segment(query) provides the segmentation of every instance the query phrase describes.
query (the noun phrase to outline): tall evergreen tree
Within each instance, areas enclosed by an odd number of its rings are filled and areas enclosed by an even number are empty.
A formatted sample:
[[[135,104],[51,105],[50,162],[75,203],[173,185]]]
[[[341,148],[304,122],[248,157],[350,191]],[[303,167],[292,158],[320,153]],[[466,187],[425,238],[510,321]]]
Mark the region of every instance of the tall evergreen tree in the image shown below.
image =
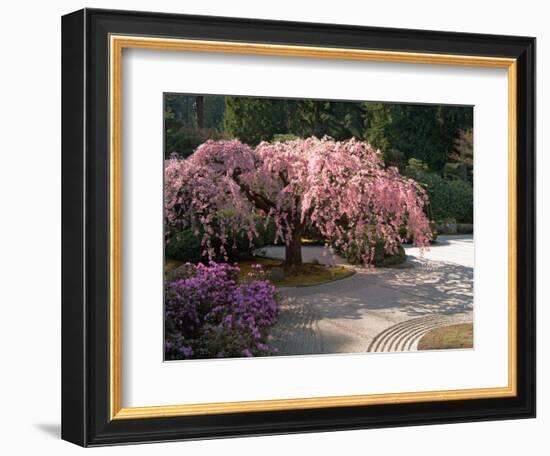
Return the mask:
[[[165,112],[166,154],[176,151],[183,156],[189,155],[200,143],[209,138],[234,137],[253,146],[263,141],[270,141],[279,135],[292,135],[303,138],[313,136],[320,138],[328,136],[338,140],[345,140],[353,137],[367,141],[382,151],[386,164],[397,166],[403,171],[411,157],[421,160],[433,171],[442,174],[451,156],[460,131],[472,129],[473,111],[470,107],[400,104],[373,102],[354,102],[318,100],[184,95],[168,94],[165,98]]]
[[[333,101],[313,100],[295,100],[288,103],[288,110],[290,114],[288,118],[292,121],[289,125],[289,131],[301,137],[305,137],[314,136],[320,138],[327,136],[340,140],[348,139],[352,137],[359,139],[363,138],[364,134],[363,123],[363,118],[365,114],[365,109],[361,103]]]
[[[164,98],[164,109],[165,157],[169,157],[173,152],[183,157],[190,155],[198,145],[210,138],[221,139],[223,126],[224,101],[225,97],[221,96],[189,95],[177,94],[166,94]]]
[[[226,97],[225,104],[224,126],[227,133],[232,136],[250,145],[256,145],[262,141],[268,141],[272,139],[273,135],[280,133],[288,133],[287,129],[286,106],[283,100],[263,98],[241,97]]]
[[[411,157],[424,161],[433,171],[442,172],[449,155],[453,149],[455,141],[462,129],[472,122],[472,108],[444,106],[392,104],[373,103],[368,105],[366,123],[366,137],[368,141],[388,154],[401,157],[400,167],[408,162]]]

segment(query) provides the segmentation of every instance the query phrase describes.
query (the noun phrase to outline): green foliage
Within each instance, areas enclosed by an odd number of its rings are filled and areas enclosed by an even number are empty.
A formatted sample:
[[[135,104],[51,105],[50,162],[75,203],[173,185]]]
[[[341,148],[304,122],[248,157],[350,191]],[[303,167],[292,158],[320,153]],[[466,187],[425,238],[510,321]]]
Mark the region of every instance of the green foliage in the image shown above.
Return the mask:
[[[194,151],[196,147],[208,139],[221,139],[225,137],[223,130],[224,102],[225,97],[219,96],[205,96],[166,94],[164,100],[164,123],[165,139],[164,143],[165,157],[169,157],[172,153],[176,153],[182,157],[187,157]],[[202,100],[200,104],[196,102]]]
[[[392,104],[373,103],[368,104],[366,122],[366,139],[376,147],[384,151],[384,157],[389,164],[401,167],[412,157],[419,159],[426,163],[431,170],[440,172],[447,161],[447,157],[453,149],[460,129],[471,126],[473,119],[473,112],[471,107],[464,107]],[[394,150],[400,151],[403,155],[404,162],[394,162],[388,152]]]
[[[343,102],[320,100],[291,100],[286,102],[289,122],[288,130],[301,137],[307,137],[314,136],[320,138],[324,136],[329,136],[338,140],[348,139],[352,137],[362,138],[364,134],[363,121],[364,114],[366,110],[362,103]]]
[[[428,193],[429,199],[429,203],[427,207],[428,216],[431,220],[440,221],[448,219],[454,219],[460,223],[473,223],[473,190],[472,186],[469,182],[462,180],[448,180],[435,173],[427,171],[427,166],[421,161],[411,158],[405,172],[424,186]]]
[[[400,244],[396,254],[390,254],[385,250],[383,241],[377,241],[375,247],[373,265],[377,267],[385,267],[403,263],[406,259],[406,254],[404,249]],[[352,243],[348,249],[344,252],[341,252],[350,264],[361,264],[363,260],[355,245]]]
[[[266,225],[265,219],[258,218],[257,226],[258,236],[253,239],[252,246],[245,232],[233,233],[229,231],[228,236],[232,240],[226,247],[228,251],[228,260],[234,261],[251,257],[254,250],[263,246],[274,244],[276,230],[275,223],[270,219]],[[187,263],[187,262],[195,264],[207,262],[207,258],[201,254],[202,249],[200,241],[201,235],[196,235],[190,228],[179,232],[173,233],[169,238],[165,246],[165,257]],[[216,252],[216,261],[226,261],[220,251],[221,241],[213,237],[213,246]]]
[[[270,141],[275,134],[287,131],[286,122],[286,106],[283,100],[262,98],[242,97],[226,97],[225,104],[224,126],[228,134],[241,140],[241,141],[250,145],[256,145],[262,141]]]
[[[464,179],[464,165],[466,169],[466,176],[471,182],[473,157],[472,138],[473,111],[471,107],[397,104],[373,102],[357,102],[318,100],[166,94],[165,99],[165,156],[175,152],[184,157],[189,155],[200,143],[207,139],[237,138],[253,147],[262,141],[278,141],[290,138],[320,137],[329,136],[337,140],[344,140],[353,137],[367,141],[382,151],[386,164],[404,169],[411,157],[421,160],[434,172]],[[447,162],[461,165],[446,167]]]
[[[263,246],[275,244],[274,243],[276,236],[276,225],[273,219],[269,218],[266,224],[266,220],[258,217],[256,228],[258,232],[258,237],[254,241],[255,247],[258,248]]]
[[[451,206],[449,210],[451,210],[458,223],[473,223],[473,188],[468,182],[460,180],[453,180],[448,183],[451,195]]]
[[[169,258],[184,262],[194,263],[198,263],[206,259],[201,254],[201,250],[200,239],[194,234],[192,230],[183,230],[185,231],[178,232],[172,235],[165,246],[165,256]]]
[[[382,242],[378,242],[375,247],[374,265],[378,267],[385,267],[400,264],[406,261],[406,254],[404,248],[400,245],[397,253],[392,255],[388,254],[385,250]]]
[[[473,232],[473,228],[474,228],[472,223],[458,223],[457,226],[457,233],[460,234],[472,234]]]
[[[430,228],[432,237],[431,242],[435,242],[436,241],[439,234],[438,229],[438,223],[434,220],[430,221]],[[400,234],[402,239],[405,244],[412,244],[412,240],[409,235],[408,237],[407,229],[404,225],[400,229]]]
[[[439,234],[438,230],[437,229],[437,223],[434,221],[430,221],[430,227],[432,235],[432,242],[434,242],[436,241]]]
[[[244,97],[226,97],[224,123],[227,133],[250,145],[255,145],[262,141],[279,141],[294,138],[301,138],[315,136],[320,138],[326,135],[336,139],[348,139],[352,137],[362,138],[364,134],[363,118],[367,108],[361,103],[340,102],[316,100],[275,99]]]
[[[366,110],[366,116],[364,121],[366,130],[366,139],[370,142],[372,146],[383,151],[384,157],[387,164],[396,165],[398,163],[392,163],[388,158],[386,154],[391,149],[387,128],[391,123],[392,121],[390,105],[383,103],[368,103]]]
[[[473,166],[474,162],[473,151],[473,128],[461,129],[455,141],[453,150],[449,156],[450,163],[446,164],[445,173],[451,172],[457,174],[459,179],[468,180],[471,184],[473,181]]]
[[[284,142],[293,140],[300,139],[297,135],[290,133],[285,133],[283,134],[274,134],[272,140],[274,142]]]
[[[210,139],[216,140],[225,139],[225,135],[221,132],[215,129],[209,128],[200,129],[196,128],[181,127],[174,131],[167,131],[167,137],[165,147],[165,157],[168,158],[173,152],[183,158],[190,156],[199,145]]]
[[[208,258],[202,254],[201,235],[196,235],[190,228],[173,234],[166,243],[165,248],[165,257],[183,262],[187,262],[195,264],[208,262]],[[228,260],[232,261],[240,257],[251,254],[252,249],[250,247],[249,242],[244,233],[235,236],[234,243],[227,246]],[[217,238],[213,238],[212,242],[216,254],[214,260],[219,261],[224,261],[225,259],[220,250],[221,243]]]
[[[443,171],[443,174],[446,179],[457,179],[465,181],[471,181],[471,173],[467,166],[463,163],[450,162],[445,164]]]
[[[319,138],[325,135],[329,129],[331,115],[330,108],[331,104],[327,101],[307,100],[297,100],[289,104],[289,109],[292,113],[295,124],[291,127],[292,131],[302,137],[306,137],[315,136]]]
[[[366,103],[358,102],[333,102],[329,102],[329,116],[328,131],[322,133],[339,140],[345,140],[354,137],[358,139],[365,139],[364,119],[366,114],[367,107]]]
[[[428,193],[429,199],[429,204],[427,208],[429,218],[437,221],[452,217],[450,209],[452,196],[447,181],[440,176],[434,173],[424,172],[420,172],[415,175],[415,179],[425,187]]]
[[[428,172],[429,170],[428,166],[423,161],[416,158],[411,158],[408,162],[408,164],[405,170],[408,175],[416,176],[418,174],[424,172]]]
[[[308,245],[325,245],[326,240],[319,230],[315,225],[309,224],[305,226],[302,237],[308,240]]]

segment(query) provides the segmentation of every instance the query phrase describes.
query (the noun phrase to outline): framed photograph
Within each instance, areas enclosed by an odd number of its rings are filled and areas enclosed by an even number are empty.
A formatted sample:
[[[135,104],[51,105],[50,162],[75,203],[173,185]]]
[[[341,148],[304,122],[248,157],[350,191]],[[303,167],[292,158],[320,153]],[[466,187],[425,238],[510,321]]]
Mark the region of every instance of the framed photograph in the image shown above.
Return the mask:
[[[62,438],[83,446],[535,417],[535,38],[85,9],[62,18]]]

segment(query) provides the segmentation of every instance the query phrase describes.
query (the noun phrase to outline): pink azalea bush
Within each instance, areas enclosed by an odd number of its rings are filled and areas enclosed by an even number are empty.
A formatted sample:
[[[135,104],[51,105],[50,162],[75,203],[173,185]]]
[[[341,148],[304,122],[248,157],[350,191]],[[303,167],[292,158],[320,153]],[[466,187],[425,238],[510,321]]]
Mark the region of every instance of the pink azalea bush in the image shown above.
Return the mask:
[[[245,232],[251,244],[257,235],[256,214],[264,215],[266,222],[273,220],[276,226],[274,242],[282,242],[286,247],[286,265],[301,264],[301,237],[307,226],[314,226],[335,249],[344,251],[353,246],[367,264],[372,263],[375,243],[381,240],[387,253],[395,254],[402,240],[402,227],[406,228],[406,237],[412,239],[415,245],[425,248],[431,240],[429,222],[424,212],[427,196],[425,190],[415,181],[400,174],[397,168],[385,166],[380,153],[365,142],[356,140],[336,141],[329,138],[318,139],[312,138],[270,143],[262,142],[254,149],[236,140],[206,141],[187,159],[169,158],[165,164],[165,182],[164,201],[166,226],[173,229],[191,228],[202,235],[202,247],[205,254],[214,258],[213,238],[217,238],[224,247],[230,242],[228,233],[239,230]]]
[[[209,266],[201,264],[196,266],[189,264],[183,266],[178,279],[165,281],[165,359],[174,360],[197,358],[232,357],[243,357],[269,355],[274,353],[274,349],[266,343],[266,330],[275,323],[279,310],[279,306],[275,287],[270,281],[266,280],[261,270],[252,271],[245,280],[239,281],[239,267],[227,264],[210,262]]]

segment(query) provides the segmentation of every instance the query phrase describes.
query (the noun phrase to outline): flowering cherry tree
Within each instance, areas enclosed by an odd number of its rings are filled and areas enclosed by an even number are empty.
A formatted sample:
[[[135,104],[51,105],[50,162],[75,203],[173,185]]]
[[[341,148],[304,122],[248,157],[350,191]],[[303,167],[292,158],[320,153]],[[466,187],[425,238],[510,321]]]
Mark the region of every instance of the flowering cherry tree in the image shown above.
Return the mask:
[[[221,240],[223,254],[231,241],[229,235],[231,231],[244,230],[251,242],[257,234],[257,215],[275,221],[276,231],[274,242],[282,242],[286,247],[285,266],[300,265],[302,261],[301,238],[307,225],[316,227],[332,247],[344,250],[353,245],[367,264],[373,261],[375,242],[382,241],[388,254],[397,253],[404,226],[408,237],[419,247],[427,246],[431,238],[429,223],[423,209],[427,201],[426,192],[417,182],[401,175],[395,167],[385,167],[380,153],[367,143],[353,139],[341,142],[326,138],[312,138],[270,143],[262,142],[254,149],[236,140],[208,141],[198,147],[188,159],[169,158],[165,164],[165,185],[164,194],[165,220],[168,227],[194,229],[197,234],[201,232],[204,251],[211,259],[214,255],[213,238]]]

